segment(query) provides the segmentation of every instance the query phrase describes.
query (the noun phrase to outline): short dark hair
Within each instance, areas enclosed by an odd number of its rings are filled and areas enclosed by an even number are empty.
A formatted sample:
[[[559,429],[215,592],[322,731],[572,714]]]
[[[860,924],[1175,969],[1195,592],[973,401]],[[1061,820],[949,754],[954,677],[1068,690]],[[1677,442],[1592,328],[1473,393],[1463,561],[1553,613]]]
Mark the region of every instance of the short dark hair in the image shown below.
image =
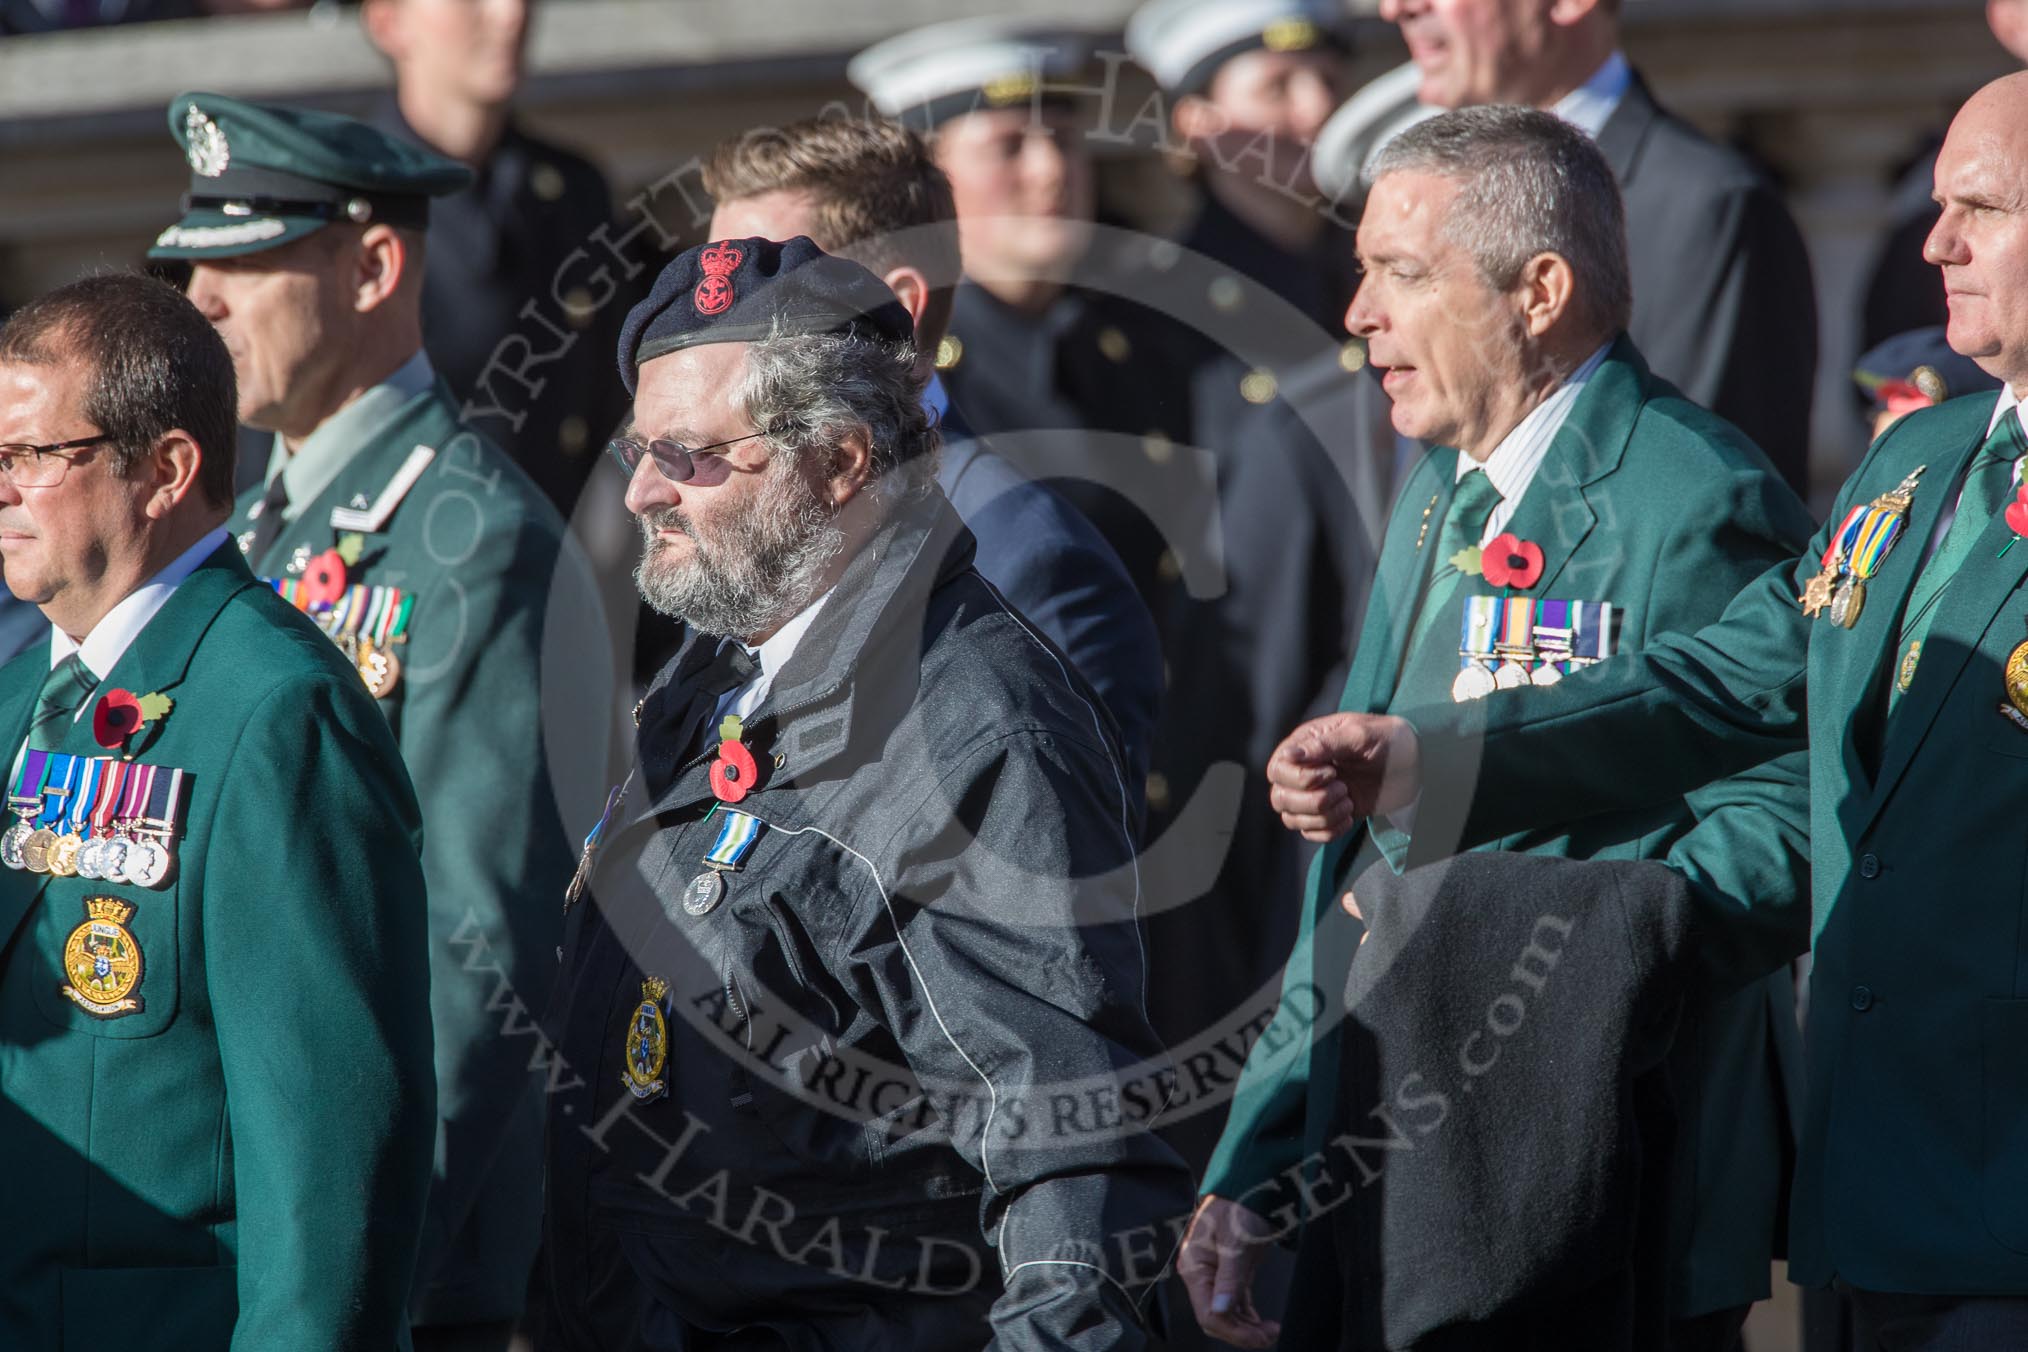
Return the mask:
[[[0,326],[0,362],[47,366],[74,359],[90,367],[81,413],[111,440],[111,465],[120,478],[131,475],[137,463],[171,430],[180,429],[196,441],[201,453],[197,487],[210,504],[230,507],[234,497],[237,439],[237,386],[231,355],[214,328],[185,296],[164,282],[133,272],[106,272],[69,283],[27,304]]]
[[[953,189],[922,136],[890,119],[829,116],[751,129],[720,142],[703,170],[704,186],[716,201],[725,202],[777,191],[807,192],[815,198],[816,231],[812,241],[829,253],[849,255],[878,275],[903,265],[920,268],[932,289],[919,329],[918,347],[935,347],[949,321],[954,287],[961,269]]]

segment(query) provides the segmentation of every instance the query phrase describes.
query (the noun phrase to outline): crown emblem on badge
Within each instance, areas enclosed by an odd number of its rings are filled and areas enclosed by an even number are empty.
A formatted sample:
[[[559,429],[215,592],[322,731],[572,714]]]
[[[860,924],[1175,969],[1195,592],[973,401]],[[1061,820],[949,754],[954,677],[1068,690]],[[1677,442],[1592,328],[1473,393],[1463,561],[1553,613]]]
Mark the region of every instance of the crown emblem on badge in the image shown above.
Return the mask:
[[[707,316],[721,313],[730,307],[735,298],[731,277],[744,262],[744,251],[728,243],[716,243],[701,251],[700,262],[705,275],[693,291],[693,303],[699,313]]]
[[[185,113],[186,159],[195,173],[208,178],[220,177],[230,162],[230,150],[224,131],[193,103]]]

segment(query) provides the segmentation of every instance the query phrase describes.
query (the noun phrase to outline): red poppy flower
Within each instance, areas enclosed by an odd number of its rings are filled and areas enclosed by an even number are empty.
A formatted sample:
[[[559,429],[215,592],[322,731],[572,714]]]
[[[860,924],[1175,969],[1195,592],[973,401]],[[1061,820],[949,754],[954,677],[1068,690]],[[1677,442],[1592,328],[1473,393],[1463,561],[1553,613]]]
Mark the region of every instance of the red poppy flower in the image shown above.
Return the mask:
[[[1539,545],[1521,540],[1512,533],[1504,533],[1495,537],[1485,545],[1482,555],[1483,574],[1488,584],[1500,587],[1529,588],[1539,580],[1544,567],[1544,555]]]
[[[710,768],[710,783],[715,797],[723,802],[736,803],[741,802],[757,784],[758,768],[754,757],[744,744],[736,741],[721,742],[718,758]]]
[[[311,559],[304,569],[300,589],[304,603],[311,609],[332,605],[343,596],[347,585],[347,565],[338,550],[334,548],[327,550]]]
[[[2028,537],[2028,498],[2018,498],[2008,506],[2004,512],[2005,521],[2017,536]]]
[[[130,691],[117,687],[102,697],[94,708],[93,719],[93,731],[95,739],[102,747],[117,748],[143,724],[144,719],[138,698]]]

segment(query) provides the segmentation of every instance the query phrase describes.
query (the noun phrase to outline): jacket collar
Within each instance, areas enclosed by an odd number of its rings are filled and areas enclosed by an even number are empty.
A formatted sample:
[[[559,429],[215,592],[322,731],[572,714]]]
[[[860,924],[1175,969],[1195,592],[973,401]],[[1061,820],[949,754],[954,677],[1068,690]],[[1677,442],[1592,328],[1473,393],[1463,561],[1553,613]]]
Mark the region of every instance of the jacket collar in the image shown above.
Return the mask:
[[[1624,94],[1596,138],[1596,144],[1612,170],[1623,191],[1630,186],[1638,171],[1643,150],[1662,113],[1640,72],[1635,70]]]

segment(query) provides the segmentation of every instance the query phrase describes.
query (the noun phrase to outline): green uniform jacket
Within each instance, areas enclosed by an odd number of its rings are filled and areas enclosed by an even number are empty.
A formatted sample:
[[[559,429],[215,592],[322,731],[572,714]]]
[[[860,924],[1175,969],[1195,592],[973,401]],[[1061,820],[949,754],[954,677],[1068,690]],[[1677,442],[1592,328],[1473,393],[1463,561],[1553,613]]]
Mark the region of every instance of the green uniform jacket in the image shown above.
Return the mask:
[[[442,385],[417,395],[369,433],[329,485],[301,510],[251,566],[262,577],[290,577],[347,533],[331,525],[333,509],[385,517],[370,531],[349,582],[398,587],[416,596],[397,685],[379,704],[395,736],[428,824],[422,862],[428,885],[428,948],[440,1122],[435,1171],[418,1260],[414,1314],[418,1324],[509,1318],[521,1312],[540,1230],[542,1117],[539,1075],[532,1070],[532,1016],[543,1008],[554,973],[562,899],[577,854],[556,811],[538,677],[564,525],[550,504],[503,452],[461,425]],[[399,477],[418,446],[436,452],[413,486],[402,492]],[[231,529],[244,532],[261,489],[242,495]]]
[[[1793,1000],[1786,972],[1761,980],[1804,946],[1804,784],[1800,757],[1692,796],[1491,842],[1489,847],[1588,858],[1663,858],[1690,877],[1715,918],[1701,951],[1711,996],[1686,1019],[1668,1066],[1680,1117],[1671,1180],[1671,1314],[1680,1317],[1746,1303],[1766,1295],[1788,1135],[1782,1060],[1793,1060]],[[1622,612],[1621,649],[1708,622],[1744,582],[1793,551],[1810,528],[1804,508],[1751,443],[1650,375],[1634,347],[1620,338],[1578,398],[1506,529],[1541,546],[1546,563],[1531,596],[1611,603]],[[1359,869],[1379,856],[1376,837],[1397,867],[1443,857],[1458,847],[1458,806],[1425,792],[1411,841],[1386,825],[1360,823],[1314,861],[1277,1016],[1253,1046],[1203,1188],[1286,1224],[1304,1214],[1292,1205],[1302,1160],[1323,1150],[1335,1104],[1344,972],[1357,946],[1358,927],[1337,903]],[[1454,484],[1457,451],[1440,447],[1421,461],[1397,501],[1341,707],[1370,713],[1449,697],[1466,597],[1495,590],[1468,576],[1448,602],[1421,653],[1402,652]],[[1481,703],[1503,704],[1522,692],[1500,690]]]
[[[1717,623],[1691,637],[1677,636],[1557,690],[1496,710],[1481,732],[1447,710],[1418,710],[1428,784],[1462,783],[1482,756],[1485,781],[1520,786],[1514,794],[1475,797],[1465,829],[1472,838],[1509,830],[1516,818],[1674,792],[1808,741],[1814,938],[1807,1095],[1792,1210],[1791,1279],[1810,1285],[1841,1279],[1882,1291],[2028,1295],[2028,837],[2020,818],[2028,793],[2028,732],[2006,717],[2005,663],[2028,632],[2028,548],[2005,549],[2013,532],[1996,516],[1942,595],[1910,688],[1889,716],[1886,684],[1896,676],[1899,620],[1932,533],[1986,432],[1996,397],[1987,392],[1910,415],[1876,442],[1807,551],[1746,587]],[[1805,617],[1797,601],[1848,509],[1885,493],[1922,467],[1906,528],[1877,571],[1854,629]]]
[[[374,1352],[407,1345],[406,1301],[429,1170],[432,1094],[418,810],[383,720],[328,641],[252,577],[228,543],[183,581],[98,687],[168,695],[174,708],[129,740],[135,762],[186,770],[185,828],[168,883],[156,889],[0,869],[0,928],[8,937],[0,989],[0,1118],[7,1181],[0,1238],[0,1346],[19,1352],[102,1345],[134,1352],[269,1352],[273,1349]],[[125,924],[140,952],[139,1010],[100,1018],[63,997],[63,953],[91,898],[106,896],[133,907]],[[50,662],[46,639],[0,670],[0,734],[18,748]],[[89,704],[57,749],[98,756]]]

